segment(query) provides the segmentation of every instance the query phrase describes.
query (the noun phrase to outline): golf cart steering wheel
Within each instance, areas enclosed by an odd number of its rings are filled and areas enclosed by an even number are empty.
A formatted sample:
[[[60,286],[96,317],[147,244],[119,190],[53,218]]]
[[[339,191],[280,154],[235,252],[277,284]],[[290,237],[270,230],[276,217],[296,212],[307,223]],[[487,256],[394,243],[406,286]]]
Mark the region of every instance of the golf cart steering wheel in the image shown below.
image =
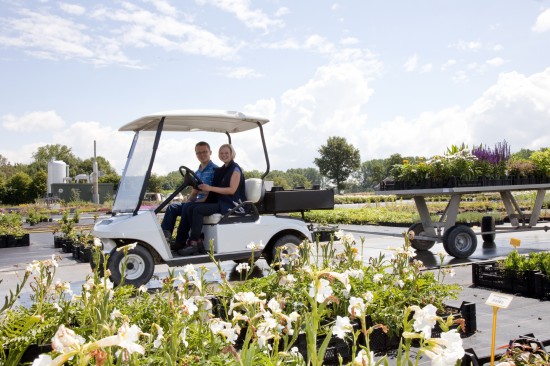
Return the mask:
[[[185,166],[180,166],[179,171],[181,175],[182,175],[184,180],[184,184],[186,184],[186,186],[191,186],[196,189],[198,189],[198,186],[203,183],[201,179],[196,175],[194,171]]]

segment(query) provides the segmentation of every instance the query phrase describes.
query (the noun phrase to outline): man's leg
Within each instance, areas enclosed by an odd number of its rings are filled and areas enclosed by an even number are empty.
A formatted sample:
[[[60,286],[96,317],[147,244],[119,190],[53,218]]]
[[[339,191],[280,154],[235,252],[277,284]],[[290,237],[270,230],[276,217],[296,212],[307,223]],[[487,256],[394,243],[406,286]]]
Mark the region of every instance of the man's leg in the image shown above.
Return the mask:
[[[189,236],[189,231],[191,227],[190,220],[190,213],[194,207],[198,205],[202,205],[203,203],[192,202],[188,202],[183,204],[180,211],[181,218],[177,230],[174,248],[176,250],[180,249],[184,247]]]
[[[183,204],[181,203],[171,203],[167,208],[161,223],[161,227],[166,236],[168,235],[167,239],[171,238],[172,233],[174,229],[177,216],[181,215],[181,212]]]
[[[212,214],[220,212],[218,203],[210,203],[204,204],[194,207],[189,218],[191,221],[191,230],[189,235],[190,239],[198,241],[201,236],[203,224],[203,220],[204,216],[212,215]]]
[[[202,230],[204,216],[210,215],[219,212],[219,205],[216,203],[204,203],[189,207],[187,210],[187,214],[186,221],[191,223],[191,231],[188,243],[185,248],[178,250],[178,254],[185,256],[188,255],[194,255],[199,254],[204,251],[202,240],[200,238]]]

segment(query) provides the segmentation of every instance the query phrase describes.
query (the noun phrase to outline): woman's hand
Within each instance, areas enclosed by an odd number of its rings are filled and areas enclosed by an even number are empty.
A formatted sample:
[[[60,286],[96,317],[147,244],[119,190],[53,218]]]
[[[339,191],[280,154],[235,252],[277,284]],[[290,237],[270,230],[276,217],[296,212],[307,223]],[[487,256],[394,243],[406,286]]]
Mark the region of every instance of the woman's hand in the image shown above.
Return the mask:
[[[210,192],[212,187],[210,185],[203,183],[198,186],[199,190],[203,191],[204,192]]]

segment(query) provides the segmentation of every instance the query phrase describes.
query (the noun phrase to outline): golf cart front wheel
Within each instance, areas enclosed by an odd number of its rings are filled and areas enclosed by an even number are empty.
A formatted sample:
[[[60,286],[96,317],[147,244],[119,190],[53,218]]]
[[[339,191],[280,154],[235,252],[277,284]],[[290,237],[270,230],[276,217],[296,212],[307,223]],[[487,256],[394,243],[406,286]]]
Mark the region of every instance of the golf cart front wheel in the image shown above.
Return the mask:
[[[108,268],[111,273],[110,279],[116,286],[122,283],[124,272],[124,283],[138,287],[147,283],[152,277],[154,273],[154,260],[150,252],[144,247],[138,244],[133,249],[129,249],[126,257],[124,254],[124,250],[114,250],[111,254],[108,260]]]
[[[289,263],[290,259],[293,255],[297,255],[299,251],[299,246],[303,240],[295,235],[291,234],[287,234],[282,236],[275,241],[272,246],[266,247],[264,254],[265,258],[268,264],[271,264],[278,260],[283,266]]]
[[[444,249],[452,256],[456,258],[467,258],[476,251],[477,243],[477,238],[472,229],[464,225],[456,225],[446,230],[443,240]]]
[[[435,242],[435,241],[430,240],[426,240],[412,239],[411,242],[411,246],[415,249],[421,251],[426,251],[430,249],[434,246]],[[424,236],[425,234],[424,229],[422,223],[415,223],[407,230],[409,231],[413,231],[415,236]]]

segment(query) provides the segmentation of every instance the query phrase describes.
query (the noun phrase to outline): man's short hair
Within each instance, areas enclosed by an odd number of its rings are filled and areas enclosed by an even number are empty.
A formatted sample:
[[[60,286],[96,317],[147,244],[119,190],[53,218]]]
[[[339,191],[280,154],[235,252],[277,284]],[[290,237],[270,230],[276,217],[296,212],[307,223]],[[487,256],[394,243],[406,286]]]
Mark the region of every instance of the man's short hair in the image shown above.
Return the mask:
[[[203,141],[198,142],[195,146],[195,148],[196,148],[200,146],[206,146],[210,152],[211,150],[210,146],[207,142]]]

